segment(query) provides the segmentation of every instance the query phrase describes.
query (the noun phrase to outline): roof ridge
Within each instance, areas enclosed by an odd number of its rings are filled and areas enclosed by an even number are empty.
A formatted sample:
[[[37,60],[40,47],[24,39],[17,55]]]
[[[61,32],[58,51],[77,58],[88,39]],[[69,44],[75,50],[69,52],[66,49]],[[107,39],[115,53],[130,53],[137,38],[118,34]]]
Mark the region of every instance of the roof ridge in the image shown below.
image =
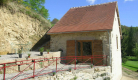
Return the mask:
[[[112,1],[114,2],[109,2],[100,4],[90,5],[85,6],[73,7],[69,9],[80,8],[87,7],[94,6],[107,4],[116,2],[118,1]]]

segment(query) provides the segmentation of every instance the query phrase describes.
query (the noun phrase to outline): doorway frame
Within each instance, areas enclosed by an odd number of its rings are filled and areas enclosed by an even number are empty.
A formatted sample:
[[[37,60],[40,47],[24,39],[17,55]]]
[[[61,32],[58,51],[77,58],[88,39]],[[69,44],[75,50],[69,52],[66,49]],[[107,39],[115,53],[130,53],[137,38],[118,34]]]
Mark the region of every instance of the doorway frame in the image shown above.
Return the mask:
[[[92,52],[91,50],[91,57],[93,54],[93,40],[76,40],[76,56],[78,56],[78,42],[80,42],[80,48],[81,56],[83,56],[83,42],[91,42],[91,48]],[[83,57],[82,60],[83,62]],[[84,58],[84,60],[85,60],[85,59]]]

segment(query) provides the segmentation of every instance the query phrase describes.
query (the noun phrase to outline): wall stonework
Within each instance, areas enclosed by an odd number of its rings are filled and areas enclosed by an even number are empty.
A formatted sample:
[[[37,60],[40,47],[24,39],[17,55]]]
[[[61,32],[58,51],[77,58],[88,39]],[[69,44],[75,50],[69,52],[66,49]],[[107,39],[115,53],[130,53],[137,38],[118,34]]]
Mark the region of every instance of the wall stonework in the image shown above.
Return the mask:
[[[79,33],[68,33],[64,34],[66,33],[62,34],[52,34],[51,37],[50,46],[50,50],[55,51],[56,51],[61,48],[62,50],[63,48],[63,54],[62,52],[61,56],[66,56],[66,44],[67,40],[102,40],[103,42],[103,53],[104,55],[108,55],[109,56],[109,36],[108,32],[83,32]],[[109,61],[109,57],[108,58]],[[109,62],[108,63],[109,65]]]

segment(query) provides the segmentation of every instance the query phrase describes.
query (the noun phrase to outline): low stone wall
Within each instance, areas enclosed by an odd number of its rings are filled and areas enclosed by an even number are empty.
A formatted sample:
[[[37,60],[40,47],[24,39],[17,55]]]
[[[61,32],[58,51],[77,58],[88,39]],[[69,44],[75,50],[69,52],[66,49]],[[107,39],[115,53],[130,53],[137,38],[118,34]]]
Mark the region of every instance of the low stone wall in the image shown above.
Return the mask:
[[[24,71],[33,70],[34,68],[34,62],[32,65],[31,63],[33,62],[32,59],[35,59],[35,63],[36,62],[35,65],[35,69],[38,69],[45,67],[49,65],[56,65],[56,62],[54,62],[55,58],[53,57],[60,57],[61,53],[62,52],[58,51],[56,52],[50,52],[49,54],[45,54],[42,56],[37,56],[29,58],[20,58],[14,59],[0,60],[0,64],[4,63],[8,63],[10,64],[6,64],[6,66],[9,68],[6,68],[6,74],[13,73],[17,73],[15,72],[26,70]],[[3,74],[3,69],[1,69],[0,72],[0,74]],[[60,64],[60,60],[59,61],[58,59],[57,64]],[[10,65],[14,65],[16,66],[9,67],[7,66],[12,66]],[[0,67],[3,67],[3,65],[0,65]],[[15,62],[13,63],[9,63],[10,62]],[[19,64],[23,64],[24,65],[19,65]],[[21,61],[23,62],[18,62]]]
[[[0,52],[0,55],[7,55],[8,52]]]
[[[111,71],[111,67],[109,66],[95,66],[95,67],[87,69],[80,69],[74,70],[74,68],[71,72],[67,71],[63,71],[57,72],[53,77],[52,73],[48,75],[44,75],[40,77],[35,77],[35,79],[27,79],[30,80],[112,80]]]

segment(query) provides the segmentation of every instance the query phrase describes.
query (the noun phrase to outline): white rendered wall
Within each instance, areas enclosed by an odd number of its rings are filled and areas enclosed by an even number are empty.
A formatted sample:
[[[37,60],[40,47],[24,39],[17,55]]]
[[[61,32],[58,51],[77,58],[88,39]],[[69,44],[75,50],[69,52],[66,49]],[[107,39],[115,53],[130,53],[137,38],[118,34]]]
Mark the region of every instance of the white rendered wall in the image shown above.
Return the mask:
[[[122,67],[121,52],[121,41],[120,36],[119,25],[117,16],[117,12],[115,10],[115,14],[113,26],[113,30],[111,32],[111,44],[112,50],[111,48],[112,58],[112,72],[113,80],[120,80],[122,76]],[[116,37],[118,37],[118,50],[117,47],[117,41]]]

